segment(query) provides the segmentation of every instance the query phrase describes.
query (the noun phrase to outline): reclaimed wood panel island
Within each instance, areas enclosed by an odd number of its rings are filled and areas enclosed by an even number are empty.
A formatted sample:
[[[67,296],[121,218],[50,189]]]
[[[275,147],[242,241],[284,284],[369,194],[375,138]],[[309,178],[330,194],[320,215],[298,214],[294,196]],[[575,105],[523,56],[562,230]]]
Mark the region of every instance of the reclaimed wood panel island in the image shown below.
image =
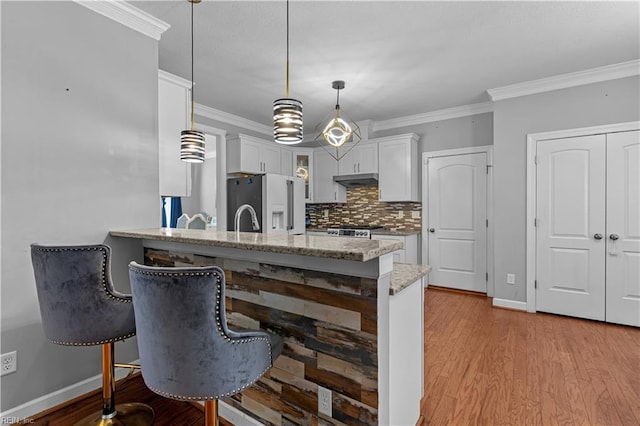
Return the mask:
[[[403,247],[398,241],[343,238],[319,236],[248,233],[201,230],[156,228],[139,230],[111,231],[111,236],[131,239],[129,243],[140,245],[146,264],[160,266],[194,266],[217,265],[225,271],[227,293],[226,308],[230,326],[267,330],[282,336],[285,343],[283,352],[269,372],[254,385],[236,396],[224,400],[232,409],[221,404],[220,414],[237,424],[248,424],[251,417],[263,424],[286,425],[350,424],[383,425],[416,424],[423,387],[422,280],[428,268],[413,265],[394,269],[392,252]],[[332,416],[318,413],[318,385],[332,391]],[[418,317],[415,324],[394,324],[393,309],[401,313],[402,319]],[[393,383],[393,377],[404,377],[409,383]]]

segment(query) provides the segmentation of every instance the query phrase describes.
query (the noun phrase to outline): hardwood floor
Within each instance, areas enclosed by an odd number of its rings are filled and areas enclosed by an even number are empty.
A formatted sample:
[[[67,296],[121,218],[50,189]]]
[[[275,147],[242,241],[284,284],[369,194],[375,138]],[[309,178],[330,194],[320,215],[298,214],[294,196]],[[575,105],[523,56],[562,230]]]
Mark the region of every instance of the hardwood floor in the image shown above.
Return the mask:
[[[428,425],[640,425],[640,329],[545,314],[532,314],[493,308],[490,299],[482,296],[429,288],[426,292],[425,310],[425,395],[421,408],[421,424]],[[146,403],[153,407],[156,414],[156,426],[203,425],[203,411],[198,405],[165,399],[146,389],[139,375],[117,384],[117,402],[134,401]],[[35,426],[67,426],[100,408],[100,395],[97,391],[33,417]],[[230,424],[222,421],[222,426]]]
[[[196,403],[178,401],[164,398],[152,392],[145,386],[139,372],[130,377],[117,382],[116,391],[116,404],[128,402],[138,402],[146,404],[153,408],[155,415],[154,426],[188,426],[204,424],[204,414],[203,407]],[[29,418],[34,421],[28,424],[39,426],[68,426],[101,409],[102,400],[100,389],[90,393]],[[220,418],[220,426],[234,426]]]
[[[490,299],[481,296],[430,289],[426,293],[425,310],[425,397],[420,409],[426,425],[640,425],[640,329],[540,313],[535,314],[492,308]]]

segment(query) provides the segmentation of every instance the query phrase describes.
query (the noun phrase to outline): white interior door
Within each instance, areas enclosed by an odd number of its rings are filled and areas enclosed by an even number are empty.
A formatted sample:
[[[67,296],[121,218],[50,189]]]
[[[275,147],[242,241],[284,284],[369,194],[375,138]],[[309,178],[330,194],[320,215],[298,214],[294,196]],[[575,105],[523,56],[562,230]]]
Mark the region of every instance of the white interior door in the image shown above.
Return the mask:
[[[487,182],[486,178],[487,162],[486,153],[468,154],[430,158],[428,164],[428,232],[429,264],[432,268],[428,281],[433,285],[487,293],[487,222]]]
[[[606,300],[606,321],[629,325],[640,326],[640,131],[613,133],[607,135],[607,206]]]
[[[537,309],[541,311],[600,320],[605,320],[605,278],[604,257],[607,244],[605,222],[605,134],[537,142],[537,255],[536,274],[537,284],[536,301]]]

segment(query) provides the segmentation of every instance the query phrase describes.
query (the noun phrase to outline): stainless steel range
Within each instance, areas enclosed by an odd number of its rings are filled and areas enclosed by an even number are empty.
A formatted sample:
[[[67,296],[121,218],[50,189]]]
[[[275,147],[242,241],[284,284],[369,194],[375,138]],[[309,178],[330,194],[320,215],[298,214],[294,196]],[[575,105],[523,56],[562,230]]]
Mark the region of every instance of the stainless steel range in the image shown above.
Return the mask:
[[[330,236],[344,237],[365,238],[370,239],[372,230],[382,229],[382,226],[348,226],[350,227],[345,227],[327,228],[327,235]]]

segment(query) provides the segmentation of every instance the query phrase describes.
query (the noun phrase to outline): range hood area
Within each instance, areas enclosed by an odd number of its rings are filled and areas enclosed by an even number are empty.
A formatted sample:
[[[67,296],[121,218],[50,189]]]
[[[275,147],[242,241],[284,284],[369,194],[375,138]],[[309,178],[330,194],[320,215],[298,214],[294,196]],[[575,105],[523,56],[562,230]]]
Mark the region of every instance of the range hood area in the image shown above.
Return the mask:
[[[344,186],[348,188],[368,186],[378,186],[378,173],[362,173],[364,174],[338,175],[333,177],[333,181]]]

